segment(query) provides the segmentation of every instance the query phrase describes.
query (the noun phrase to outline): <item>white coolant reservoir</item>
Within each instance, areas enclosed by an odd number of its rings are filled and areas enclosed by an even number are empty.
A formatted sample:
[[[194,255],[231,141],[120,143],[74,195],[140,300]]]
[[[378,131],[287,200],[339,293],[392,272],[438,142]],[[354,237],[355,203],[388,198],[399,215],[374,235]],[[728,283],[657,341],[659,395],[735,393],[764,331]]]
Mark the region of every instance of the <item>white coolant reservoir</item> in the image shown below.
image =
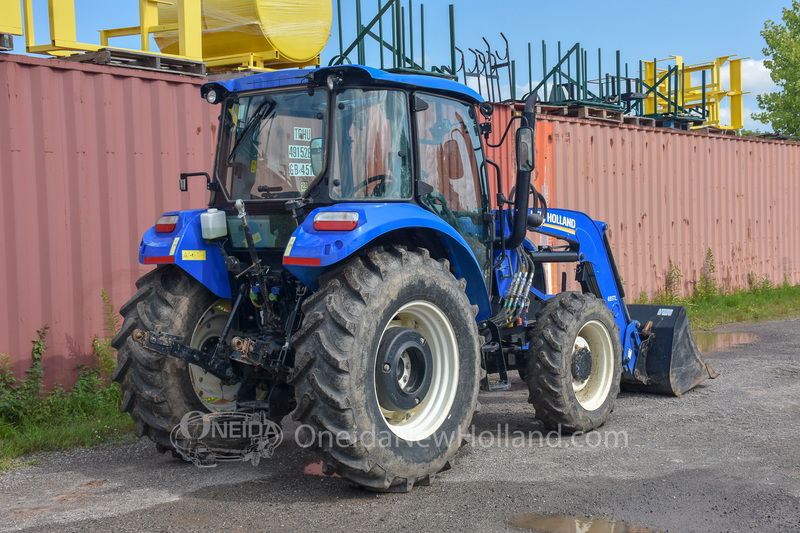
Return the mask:
[[[200,215],[201,221],[202,237],[209,240],[221,238],[227,235],[226,217],[224,212],[214,208],[210,208],[205,212]]]

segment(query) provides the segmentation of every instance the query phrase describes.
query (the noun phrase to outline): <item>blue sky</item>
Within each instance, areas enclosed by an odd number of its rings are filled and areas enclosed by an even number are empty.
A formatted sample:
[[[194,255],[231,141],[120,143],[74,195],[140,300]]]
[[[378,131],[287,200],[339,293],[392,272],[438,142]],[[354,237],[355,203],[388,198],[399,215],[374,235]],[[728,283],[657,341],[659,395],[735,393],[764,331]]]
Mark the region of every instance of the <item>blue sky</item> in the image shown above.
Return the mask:
[[[566,49],[579,41],[589,52],[590,68],[596,68],[597,49],[602,48],[604,70],[610,70],[616,49],[621,51],[622,60],[635,69],[639,60],[682,55],[687,65],[711,61],[718,56],[733,55],[746,59],[743,63],[743,89],[752,93],[744,97],[745,127],[766,130],[766,126],[751,120],[748,115],[758,109],[754,95],[775,90],[763,65],[763,40],[760,34],[766,20],[780,21],[782,8],[790,5],[790,0],[750,2],[731,0],[724,2],[643,2],[639,1],[603,2],[574,1],[569,3],[514,0],[479,1],[475,0],[426,0],[425,5],[425,34],[427,63],[449,64],[448,4],[455,4],[456,42],[461,49],[483,47],[481,37],[486,37],[494,48],[502,45],[501,32],[508,38],[512,57],[516,60],[518,95],[527,89],[527,44],[532,42],[534,78],[541,70],[541,40],[547,43],[550,64],[554,61],[557,41]],[[115,1],[75,0],[78,41],[99,44],[98,29],[138,25],[138,3],[134,0]],[[355,0],[342,0],[345,47],[355,37]],[[37,43],[47,42],[47,0],[34,0]],[[338,52],[338,35],[334,0],[334,20],[330,42],[322,54],[324,64]],[[365,23],[377,12],[378,1],[362,0],[362,18]],[[419,36],[419,0],[413,0],[415,32]],[[123,47],[138,47],[138,40],[127,41],[120,39],[111,44]],[[24,52],[24,39],[17,36],[15,51]],[[377,67],[377,57],[372,51],[367,62]],[[415,54],[420,60],[420,41],[415,40]]]

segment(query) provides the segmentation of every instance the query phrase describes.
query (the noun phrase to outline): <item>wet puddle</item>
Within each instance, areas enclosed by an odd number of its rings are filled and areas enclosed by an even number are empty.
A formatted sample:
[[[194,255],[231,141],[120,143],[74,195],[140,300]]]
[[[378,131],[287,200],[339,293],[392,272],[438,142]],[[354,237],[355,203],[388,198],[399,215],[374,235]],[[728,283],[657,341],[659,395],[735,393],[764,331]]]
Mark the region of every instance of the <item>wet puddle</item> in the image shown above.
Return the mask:
[[[539,515],[533,514],[519,516],[512,521],[510,525],[517,528],[543,533],[664,533],[663,530],[657,530],[617,520],[600,517],[584,517],[549,515]]]
[[[758,336],[748,333],[729,333],[697,332],[697,331],[692,333],[696,345],[701,353],[706,353],[720,351],[737,345],[744,344],[753,343],[759,340]]]

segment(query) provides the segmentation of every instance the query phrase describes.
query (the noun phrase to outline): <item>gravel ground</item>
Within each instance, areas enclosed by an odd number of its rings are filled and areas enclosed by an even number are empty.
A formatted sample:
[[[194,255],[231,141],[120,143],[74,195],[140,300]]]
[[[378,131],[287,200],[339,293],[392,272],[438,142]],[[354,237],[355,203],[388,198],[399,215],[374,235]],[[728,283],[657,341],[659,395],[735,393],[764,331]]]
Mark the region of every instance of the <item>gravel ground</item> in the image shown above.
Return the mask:
[[[274,531],[474,530],[501,531],[532,524],[525,516],[532,514],[596,517],[592,531],[614,531],[613,519],[661,531],[800,531],[800,320],[728,326],[727,331],[756,334],[759,341],[709,353],[704,357],[723,375],[678,398],[623,392],[608,423],[597,432],[577,438],[548,436],[532,415],[524,385],[516,379],[511,391],[481,395],[483,410],[474,417],[474,438],[460,451],[454,468],[439,475],[431,487],[418,487],[408,494],[374,494],[352,486],[339,478],[322,476],[314,455],[294,442],[295,423],[285,423],[286,436],[274,456],[255,467],[248,463],[228,463],[204,470],[157,453],[150,442],[42,455],[38,465],[0,474],[0,530],[60,531],[193,530]],[[574,521],[565,531],[585,531],[589,520],[585,517],[582,530]]]

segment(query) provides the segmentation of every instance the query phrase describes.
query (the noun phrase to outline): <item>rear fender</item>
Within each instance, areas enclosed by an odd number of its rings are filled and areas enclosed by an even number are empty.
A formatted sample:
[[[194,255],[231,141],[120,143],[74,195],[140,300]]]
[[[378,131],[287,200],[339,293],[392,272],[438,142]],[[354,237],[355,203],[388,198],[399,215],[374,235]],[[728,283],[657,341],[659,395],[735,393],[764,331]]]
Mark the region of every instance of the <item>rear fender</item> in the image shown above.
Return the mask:
[[[227,272],[222,254],[216,246],[208,243],[202,238],[200,216],[205,210],[195,210],[163,213],[166,215],[178,215],[178,221],[174,230],[169,233],[157,233],[154,226],[146,231],[140,244],[139,253],[139,262],[148,265],[175,264],[196,279],[213,293],[222,298],[231,298],[231,290]]]
[[[442,219],[417,205],[409,204],[379,204],[351,203],[316,209],[310,213],[293,234],[284,252],[283,266],[314,291],[319,288],[319,277],[355,253],[366,248],[378,238],[395,231],[422,229],[430,231],[437,236],[450,261],[455,276],[466,280],[466,293],[472,304],[478,306],[477,320],[483,320],[492,315],[488,291],[478,262],[464,238]],[[350,231],[319,231],[314,229],[313,223],[316,213],[342,211],[357,212],[359,216],[357,227]]]

